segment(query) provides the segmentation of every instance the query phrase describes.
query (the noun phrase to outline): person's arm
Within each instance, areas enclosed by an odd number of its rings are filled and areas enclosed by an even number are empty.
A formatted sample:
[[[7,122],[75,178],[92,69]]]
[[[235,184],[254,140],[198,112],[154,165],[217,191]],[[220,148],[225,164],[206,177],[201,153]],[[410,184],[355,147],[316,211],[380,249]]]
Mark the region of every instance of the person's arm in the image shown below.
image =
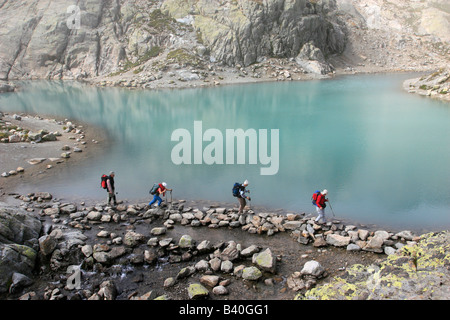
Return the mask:
[[[107,179],[107,187],[108,193],[113,193],[113,192],[111,184],[110,179]]]

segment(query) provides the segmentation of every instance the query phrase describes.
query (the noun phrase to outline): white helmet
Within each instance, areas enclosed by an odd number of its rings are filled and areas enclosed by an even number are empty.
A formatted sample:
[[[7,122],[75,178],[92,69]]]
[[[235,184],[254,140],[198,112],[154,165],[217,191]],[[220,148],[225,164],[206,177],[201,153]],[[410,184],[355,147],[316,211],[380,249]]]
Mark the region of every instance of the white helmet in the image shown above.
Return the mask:
[[[163,187],[167,187],[167,184],[164,182],[162,182]]]
[[[322,192],[323,195],[327,195],[328,193],[327,189],[324,189]]]
[[[249,184],[248,180],[245,180],[243,184],[245,186],[247,186]]]

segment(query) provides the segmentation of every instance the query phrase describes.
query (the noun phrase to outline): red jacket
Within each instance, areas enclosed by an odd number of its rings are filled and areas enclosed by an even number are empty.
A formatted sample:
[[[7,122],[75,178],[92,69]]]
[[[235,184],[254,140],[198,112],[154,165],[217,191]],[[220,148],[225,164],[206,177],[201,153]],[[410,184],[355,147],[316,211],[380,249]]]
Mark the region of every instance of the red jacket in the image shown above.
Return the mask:
[[[162,193],[164,197],[166,189],[162,184],[159,184],[159,187],[157,191],[159,196],[160,193]]]
[[[318,193],[320,194],[317,197],[316,204],[319,208],[323,208],[325,206],[325,202],[328,201],[322,193]]]

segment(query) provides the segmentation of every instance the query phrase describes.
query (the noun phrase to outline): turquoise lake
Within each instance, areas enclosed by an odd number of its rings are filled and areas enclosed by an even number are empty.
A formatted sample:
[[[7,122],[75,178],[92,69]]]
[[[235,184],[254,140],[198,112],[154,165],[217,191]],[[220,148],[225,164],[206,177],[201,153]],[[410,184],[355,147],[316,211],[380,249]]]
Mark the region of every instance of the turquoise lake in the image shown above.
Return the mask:
[[[231,195],[232,184],[249,179],[253,205],[303,212],[316,213],[310,199],[314,190],[326,188],[336,217],[363,223],[371,223],[399,228],[449,229],[450,223],[450,104],[407,93],[402,88],[402,81],[415,76],[410,74],[370,75],[342,76],[332,80],[264,83],[197,89],[163,90],[130,90],[118,88],[97,88],[69,82],[25,82],[20,92],[0,95],[0,110],[50,115],[88,123],[105,129],[112,142],[107,152],[65,171],[56,177],[41,179],[33,185],[23,186],[24,191],[49,191],[60,197],[68,196],[106,200],[106,192],[100,188],[100,175],[112,170],[116,172],[116,187],[119,199],[150,199],[148,192],[154,182],[165,181],[174,190],[173,197],[180,199],[202,199],[237,202]],[[273,152],[276,142],[270,139],[270,130],[279,130],[278,171],[273,175],[261,175],[261,168],[266,167],[257,156],[255,164],[249,164],[250,148],[248,144],[245,164],[232,164],[226,161],[226,129],[254,130],[257,134],[267,129],[268,137],[266,144],[258,134],[258,152],[262,146]],[[201,121],[203,133],[208,131],[223,134],[223,164],[194,164],[194,121]],[[191,164],[174,164],[172,150],[180,142],[172,141],[172,133],[179,128],[191,134],[192,152]],[[211,142],[203,141],[201,147],[203,151]],[[333,216],[327,207],[327,217]]]

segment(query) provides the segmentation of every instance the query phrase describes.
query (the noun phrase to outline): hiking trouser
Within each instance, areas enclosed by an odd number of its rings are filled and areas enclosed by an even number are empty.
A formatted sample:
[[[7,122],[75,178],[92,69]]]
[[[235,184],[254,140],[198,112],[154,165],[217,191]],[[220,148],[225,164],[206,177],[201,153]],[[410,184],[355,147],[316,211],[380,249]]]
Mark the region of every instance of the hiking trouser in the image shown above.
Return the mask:
[[[245,198],[240,198],[240,197],[238,198],[240,205],[239,210],[239,214],[243,213],[243,211],[246,205],[246,201]]]
[[[150,206],[156,202],[157,200],[158,202],[158,204],[156,205],[160,206],[162,201],[161,197],[159,195],[155,194],[153,200],[149,203],[149,207]]]
[[[108,203],[109,205],[112,200],[114,205],[116,205],[117,204],[116,199],[115,193],[114,192],[112,193],[108,193]]]
[[[318,217],[314,220],[317,222],[320,222],[318,221],[323,220],[324,224],[326,222],[325,213],[325,208],[320,209],[319,207],[316,207],[316,212],[318,213]]]

